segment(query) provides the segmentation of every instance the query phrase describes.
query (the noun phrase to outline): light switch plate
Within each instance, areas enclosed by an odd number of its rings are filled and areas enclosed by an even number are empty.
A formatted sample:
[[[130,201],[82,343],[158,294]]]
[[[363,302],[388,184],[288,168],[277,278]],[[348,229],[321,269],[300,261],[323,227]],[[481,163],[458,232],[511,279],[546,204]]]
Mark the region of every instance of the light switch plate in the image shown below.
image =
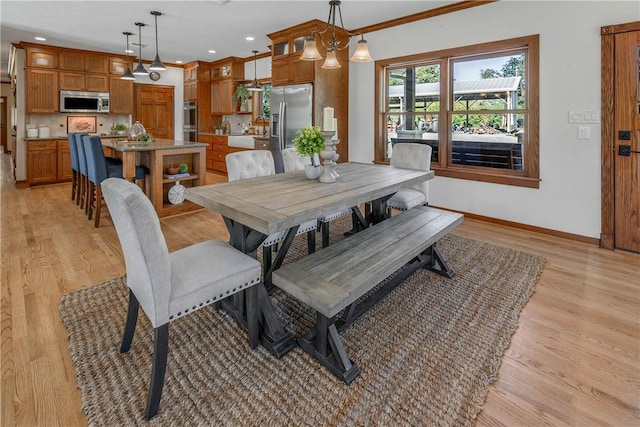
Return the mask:
[[[590,127],[588,126],[578,126],[578,139],[590,139]]]
[[[600,115],[598,111],[569,111],[569,123],[590,123],[588,124],[600,123]]]

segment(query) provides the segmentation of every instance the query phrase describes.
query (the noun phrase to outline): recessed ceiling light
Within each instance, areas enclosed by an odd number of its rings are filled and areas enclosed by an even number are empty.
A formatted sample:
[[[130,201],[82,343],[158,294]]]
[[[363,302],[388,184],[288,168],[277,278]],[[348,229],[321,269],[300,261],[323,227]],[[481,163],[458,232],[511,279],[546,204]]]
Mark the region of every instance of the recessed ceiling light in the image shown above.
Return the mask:
[[[217,52],[214,50],[210,50],[207,52],[214,54]]]
[[[37,36],[36,35],[35,40],[42,41],[46,41],[46,38],[45,37]]]
[[[174,61],[178,64],[182,64],[184,62],[180,60],[178,60]]]
[[[254,41],[254,37],[252,36],[247,36],[246,39],[248,41]]]
[[[133,53],[133,50],[129,49],[127,49],[126,48],[125,53]]]

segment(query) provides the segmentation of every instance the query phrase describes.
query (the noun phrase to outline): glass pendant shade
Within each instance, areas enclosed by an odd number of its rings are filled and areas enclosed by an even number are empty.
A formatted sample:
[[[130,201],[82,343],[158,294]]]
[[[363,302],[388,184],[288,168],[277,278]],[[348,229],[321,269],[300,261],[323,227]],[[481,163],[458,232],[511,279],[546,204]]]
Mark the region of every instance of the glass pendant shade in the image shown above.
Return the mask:
[[[369,62],[373,61],[373,59],[369,52],[368,48],[367,41],[363,39],[358,41],[356,49],[354,53],[350,59],[350,61],[357,62]]]
[[[310,61],[315,61],[323,59],[318,50],[315,39],[310,36],[305,39],[304,49],[302,55],[300,58],[301,60]]]
[[[336,56],[335,51],[329,51],[328,50],[326,59],[324,63],[321,68],[326,69],[336,69],[341,68],[341,66],[338,61]]]
[[[327,50],[327,56],[322,68],[325,69],[337,69],[341,68],[334,51],[339,50],[347,49],[354,37],[359,36],[361,37],[357,44],[356,49],[350,60],[354,62],[369,62],[374,60],[369,52],[367,42],[364,38],[363,34],[359,32],[351,32],[345,29],[342,19],[341,4],[341,0],[329,0],[330,10],[325,30],[319,31],[314,29],[311,33],[305,40],[304,50],[299,60],[314,61],[321,60],[322,57],[318,50],[314,35],[315,34],[320,36],[320,42]],[[345,42],[336,38],[336,17],[339,17],[341,30],[348,36],[348,40]],[[332,37],[326,42],[322,37],[326,33]]]

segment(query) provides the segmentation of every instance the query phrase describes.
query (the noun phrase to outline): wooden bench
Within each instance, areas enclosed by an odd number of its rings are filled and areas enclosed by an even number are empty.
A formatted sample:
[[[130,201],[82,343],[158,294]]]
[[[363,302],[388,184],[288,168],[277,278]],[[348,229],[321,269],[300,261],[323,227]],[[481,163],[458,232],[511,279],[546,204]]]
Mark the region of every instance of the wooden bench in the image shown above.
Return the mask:
[[[420,268],[427,268],[447,277],[453,277],[453,272],[446,264],[437,250],[436,242],[464,221],[462,215],[424,206],[420,206],[395,216],[315,253],[283,267],[273,273],[273,284],[314,309],[317,317],[315,326],[297,341],[299,345],[348,385],[359,375],[359,369],[347,355],[339,334],[344,329],[411,274]]]

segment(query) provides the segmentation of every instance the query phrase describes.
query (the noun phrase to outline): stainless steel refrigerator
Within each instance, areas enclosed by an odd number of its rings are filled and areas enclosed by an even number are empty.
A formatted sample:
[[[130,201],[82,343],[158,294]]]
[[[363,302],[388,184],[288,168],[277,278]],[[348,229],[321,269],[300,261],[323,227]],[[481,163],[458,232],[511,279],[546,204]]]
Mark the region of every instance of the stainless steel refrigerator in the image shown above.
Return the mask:
[[[270,127],[270,150],[272,153],[275,161],[276,173],[283,173],[283,163],[281,151],[285,148],[293,147],[293,140],[296,136],[297,130],[312,124],[313,104],[313,87],[311,83],[298,85],[272,87],[270,97],[271,110]]]

